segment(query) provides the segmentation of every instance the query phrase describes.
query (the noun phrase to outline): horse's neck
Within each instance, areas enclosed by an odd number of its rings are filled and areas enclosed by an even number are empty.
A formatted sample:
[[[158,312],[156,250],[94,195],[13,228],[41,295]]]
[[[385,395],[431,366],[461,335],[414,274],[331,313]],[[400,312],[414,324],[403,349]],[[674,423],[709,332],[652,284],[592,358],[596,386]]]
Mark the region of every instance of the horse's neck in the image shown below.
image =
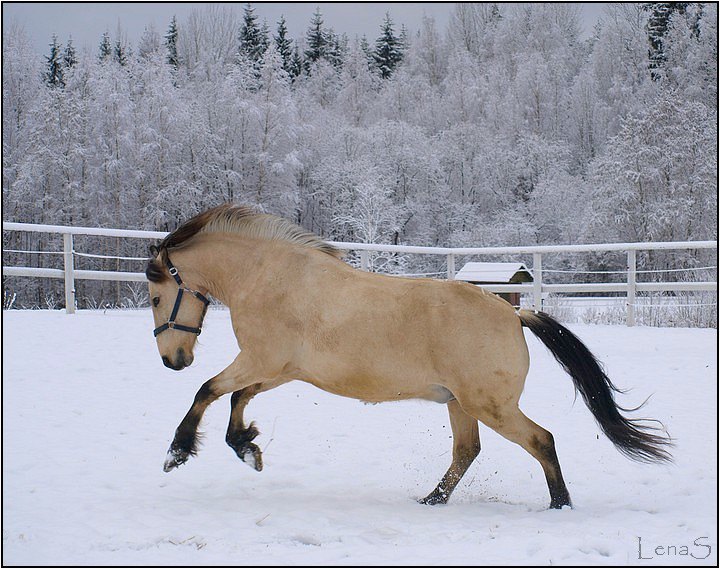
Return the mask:
[[[276,293],[281,293],[281,289],[292,286],[296,279],[298,268],[305,263],[304,257],[316,252],[285,243],[244,238],[232,235],[208,235],[199,238],[184,254],[183,261],[199,285],[224,304],[231,307],[242,303],[248,296],[256,296],[269,287]]]

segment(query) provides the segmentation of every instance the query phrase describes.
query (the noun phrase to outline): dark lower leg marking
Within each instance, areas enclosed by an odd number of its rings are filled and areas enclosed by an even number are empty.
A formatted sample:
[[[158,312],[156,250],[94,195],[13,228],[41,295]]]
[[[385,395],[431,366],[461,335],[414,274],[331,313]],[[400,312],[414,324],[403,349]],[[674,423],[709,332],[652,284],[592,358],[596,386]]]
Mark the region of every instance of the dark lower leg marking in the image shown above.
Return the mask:
[[[551,499],[550,508],[555,509],[560,509],[565,506],[572,506],[570,497],[562,475],[554,444],[554,439],[551,433],[547,432],[546,441],[541,441],[535,434],[531,439],[530,445],[535,452],[534,455],[540,462],[543,468],[546,478]]]
[[[259,433],[253,421],[247,429],[235,431],[232,434],[229,430],[226,436],[226,442],[235,452],[240,459],[247,463],[257,471],[261,471],[263,467],[262,457],[262,453],[260,449],[255,443],[251,442]]]
[[[554,440],[551,433],[535,423],[526,416],[515,406],[499,406],[492,404],[481,406],[469,402],[469,411],[485,424],[507,439],[519,445],[523,448],[541,464],[545,475],[551,499],[550,508],[559,509],[566,505],[571,505],[569,494],[564,482],[555,449]]]
[[[201,436],[197,430],[201,418],[206,408],[217,398],[212,392],[209,382],[205,382],[197,393],[192,406],[177,428],[164,463],[164,471],[168,472],[185,463],[190,457],[197,455],[198,445]]]
[[[257,471],[261,471],[263,467],[262,454],[261,449],[252,441],[260,434],[253,421],[246,429],[243,420],[243,413],[245,408],[254,395],[260,391],[261,384],[257,384],[240,391],[233,393],[231,400],[231,414],[225,441],[235,452],[239,458]]]

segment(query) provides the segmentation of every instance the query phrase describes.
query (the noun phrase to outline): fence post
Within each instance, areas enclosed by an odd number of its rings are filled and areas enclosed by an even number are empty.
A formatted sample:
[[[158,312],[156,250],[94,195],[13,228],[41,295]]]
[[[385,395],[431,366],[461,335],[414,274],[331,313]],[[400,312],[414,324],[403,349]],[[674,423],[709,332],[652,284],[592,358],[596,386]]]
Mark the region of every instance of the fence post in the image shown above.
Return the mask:
[[[64,255],[63,254],[64,263],[65,298],[66,314],[75,314],[75,297],[74,274],[73,243],[73,236],[69,233],[63,233]]]
[[[627,302],[626,325],[632,328],[635,324],[636,283],[636,250],[629,250],[627,256]]]
[[[532,273],[533,277],[533,309],[536,311],[542,311],[542,270],[541,253],[533,253],[533,269]]]
[[[362,270],[367,271],[369,270],[369,251],[367,250],[361,250],[360,252],[361,268]]]
[[[447,254],[447,280],[454,280],[456,272],[455,267],[455,256],[452,254]]]

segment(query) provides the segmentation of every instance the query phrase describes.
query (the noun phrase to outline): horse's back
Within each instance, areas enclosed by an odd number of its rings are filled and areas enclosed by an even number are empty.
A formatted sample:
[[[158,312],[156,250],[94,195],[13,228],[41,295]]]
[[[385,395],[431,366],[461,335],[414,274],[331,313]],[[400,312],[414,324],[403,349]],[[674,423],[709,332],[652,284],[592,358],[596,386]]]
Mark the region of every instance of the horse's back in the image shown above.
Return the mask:
[[[466,386],[500,382],[514,385],[513,392],[521,390],[529,363],[520,321],[511,305],[497,296],[466,283],[425,279],[409,279],[343,271],[324,285],[318,282],[322,303],[312,329],[307,329],[312,349],[305,351],[308,380],[327,390],[366,400],[402,399],[411,397],[436,398],[439,384],[451,390]]]

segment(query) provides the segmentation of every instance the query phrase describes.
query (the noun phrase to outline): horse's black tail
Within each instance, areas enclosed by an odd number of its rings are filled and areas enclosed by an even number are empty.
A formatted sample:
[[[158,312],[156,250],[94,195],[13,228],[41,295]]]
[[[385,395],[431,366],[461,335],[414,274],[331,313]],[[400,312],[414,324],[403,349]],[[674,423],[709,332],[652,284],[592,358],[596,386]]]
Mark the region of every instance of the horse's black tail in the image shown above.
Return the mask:
[[[665,429],[641,424],[643,420],[625,418],[620,412],[629,410],[618,406],[614,399],[613,392],[621,392],[612,383],[603,370],[599,362],[582,342],[576,336],[546,313],[527,310],[520,310],[518,314],[523,326],[527,327],[541,340],[568,374],[572,377],[576,390],[580,392],[585,402],[602,430],[619,451],[631,459],[643,462],[658,462],[671,461],[672,458],[666,447],[671,446],[670,438],[658,432]]]

